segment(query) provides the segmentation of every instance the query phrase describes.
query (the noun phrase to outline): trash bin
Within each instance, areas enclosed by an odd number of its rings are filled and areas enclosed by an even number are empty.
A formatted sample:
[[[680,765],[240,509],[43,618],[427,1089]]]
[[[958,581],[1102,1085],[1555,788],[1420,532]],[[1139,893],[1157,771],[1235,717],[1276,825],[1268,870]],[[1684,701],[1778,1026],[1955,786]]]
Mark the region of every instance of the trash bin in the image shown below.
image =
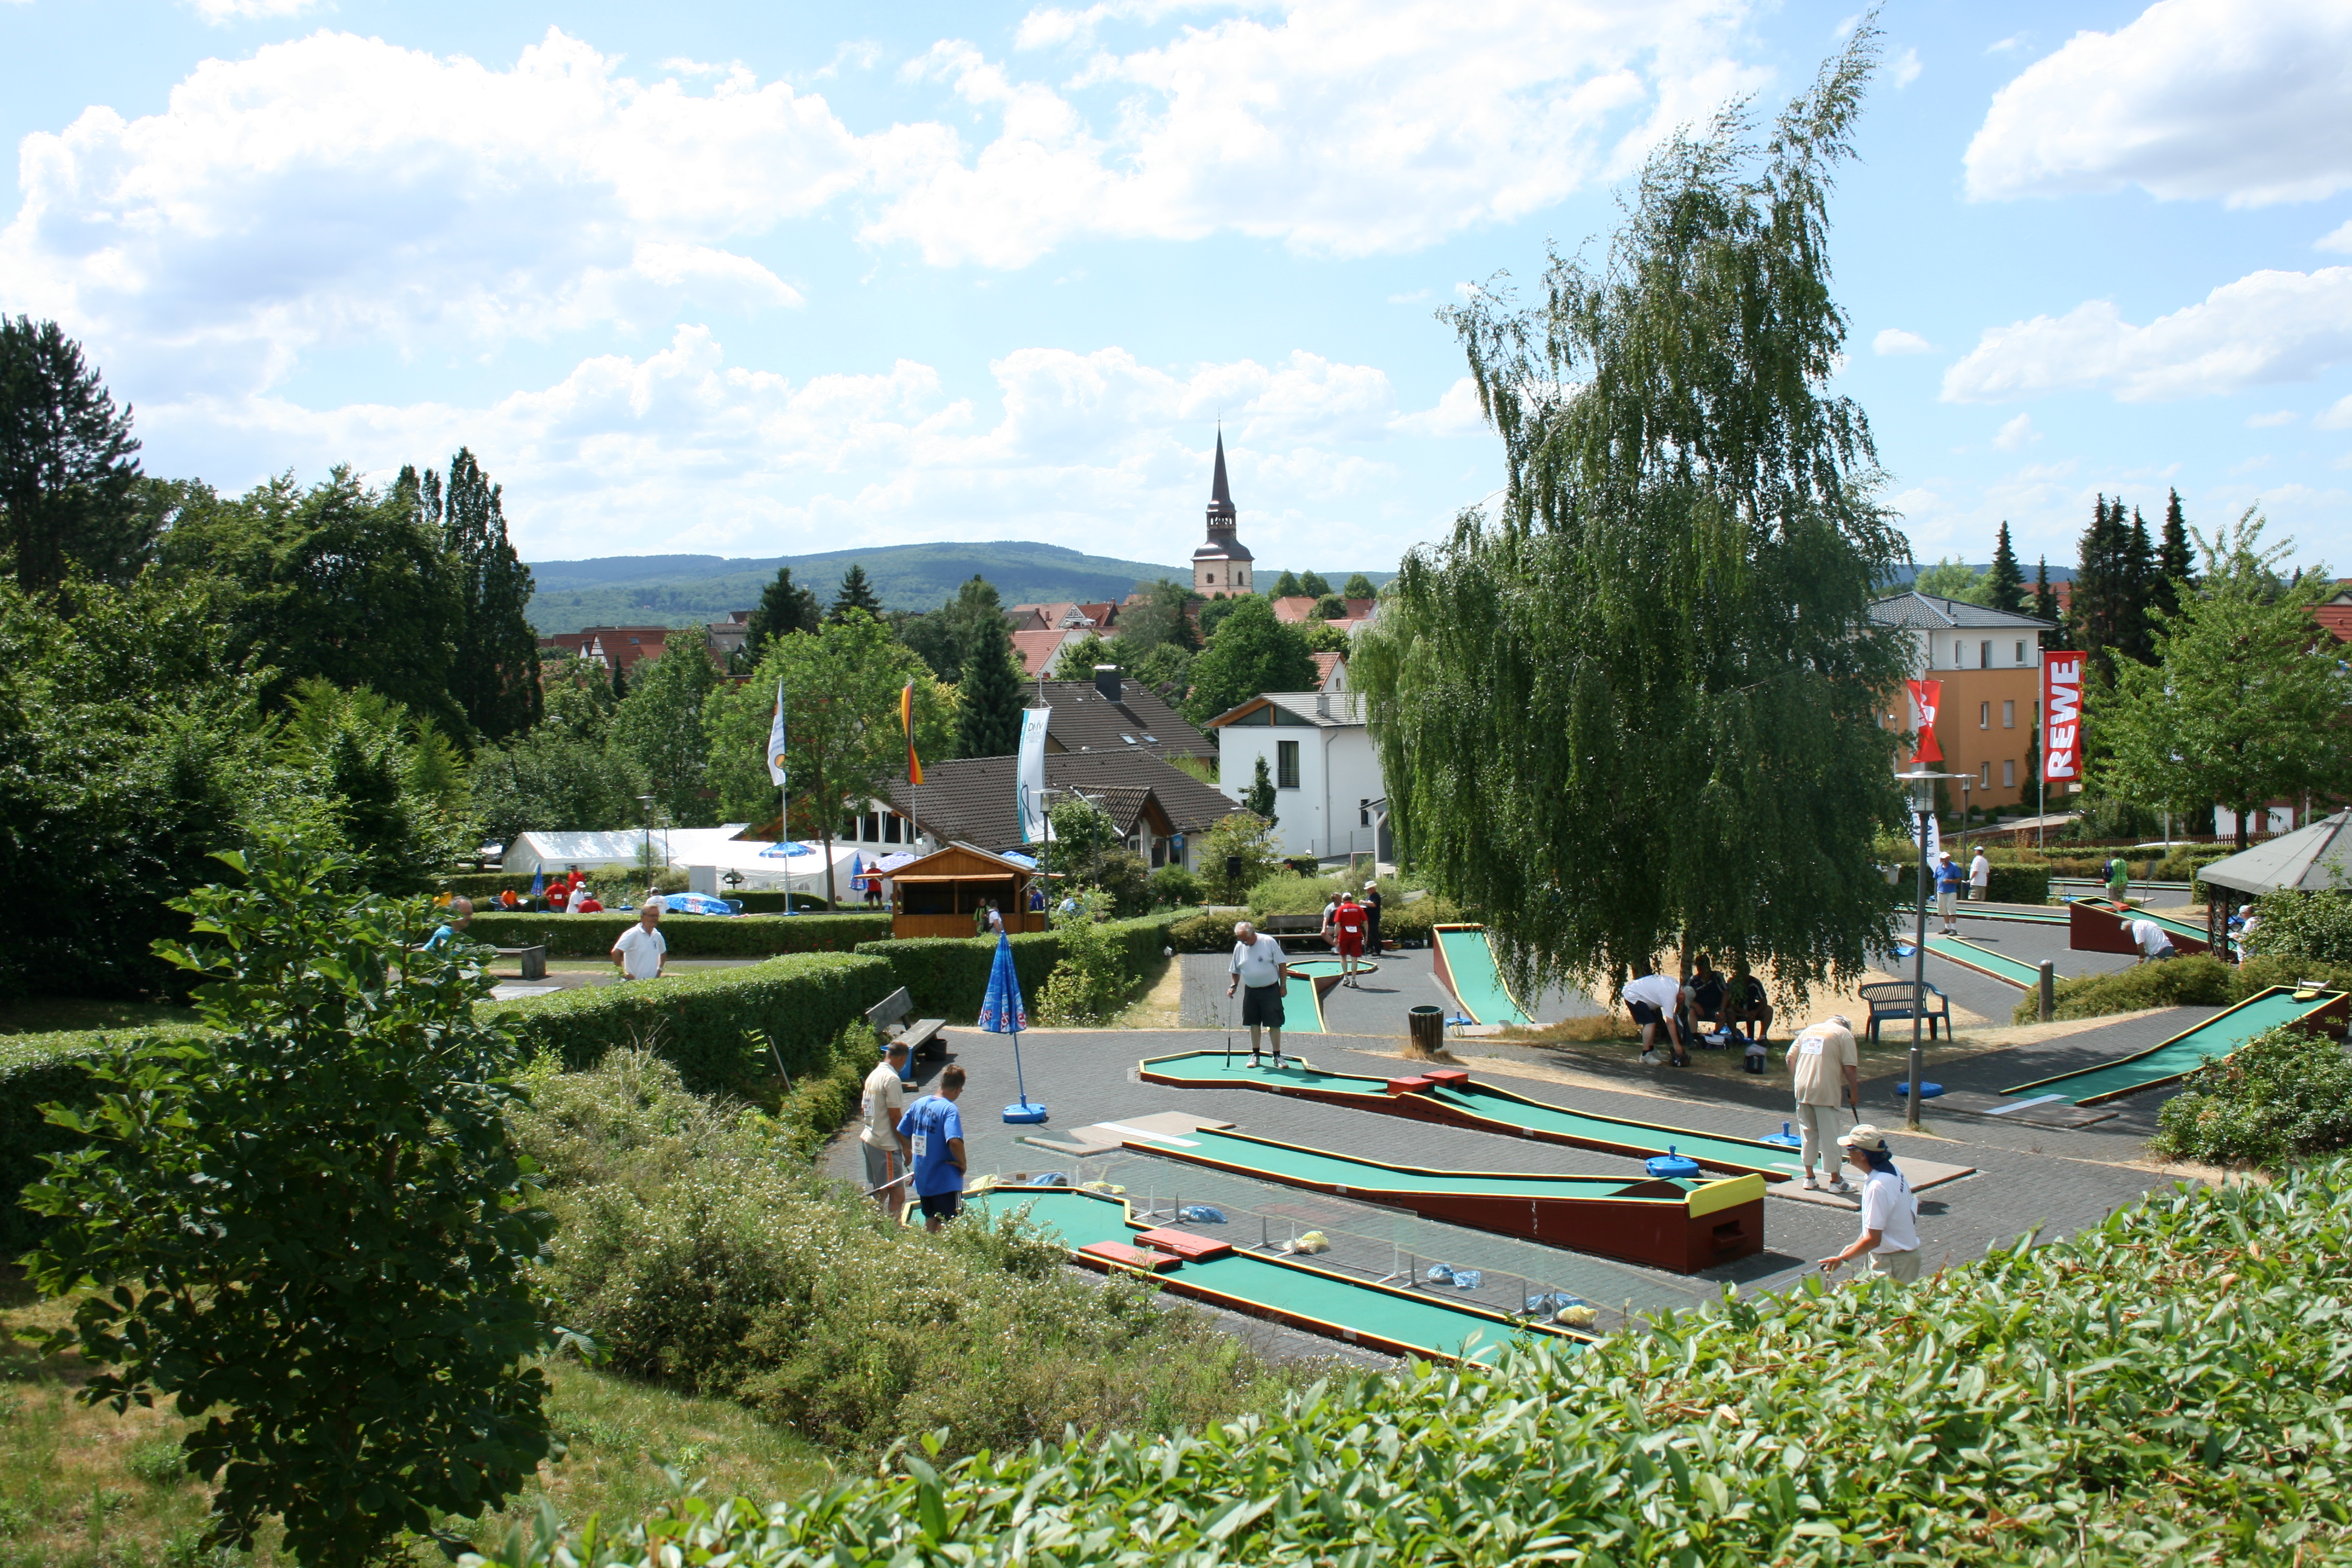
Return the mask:
[[[1424,1056],[1434,1058],[1443,1051],[1444,1012],[1440,1006],[1418,1004],[1409,1010],[1408,1020],[1411,1043],[1416,1051]]]

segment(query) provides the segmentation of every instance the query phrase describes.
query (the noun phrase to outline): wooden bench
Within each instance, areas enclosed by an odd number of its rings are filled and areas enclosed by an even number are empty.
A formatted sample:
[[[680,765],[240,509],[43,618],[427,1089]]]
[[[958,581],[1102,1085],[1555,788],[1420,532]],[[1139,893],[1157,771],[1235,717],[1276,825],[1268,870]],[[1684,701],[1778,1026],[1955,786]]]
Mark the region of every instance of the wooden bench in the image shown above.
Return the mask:
[[[520,978],[527,981],[542,980],[547,976],[545,944],[520,947],[497,947],[492,950],[500,959],[513,959],[519,961]]]
[[[1910,982],[1886,982],[1862,985],[1859,993],[1870,1009],[1866,1036],[1874,1045],[1878,1041],[1881,1022],[1888,1020],[1907,1020],[1913,1017],[1914,984]],[[1950,1027],[1948,999],[1931,983],[1923,987],[1919,1015],[1927,1024],[1931,1041],[1937,1038],[1939,1021],[1943,1028]]]
[[[903,986],[865,1012],[867,1020],[887,1042],[898,1041],[907,1045],[910,1061],[922,1055],[940,1055],[945,1047],[941,1035],[946,1020],[938,1018],[906,1021],[912,1009],[911,994]]]
[[[1278,942],[1286,940],[1321,941],[1322,921],[1319,913],[1271,915],[1254,922],[1260,933],[1275,937]]]

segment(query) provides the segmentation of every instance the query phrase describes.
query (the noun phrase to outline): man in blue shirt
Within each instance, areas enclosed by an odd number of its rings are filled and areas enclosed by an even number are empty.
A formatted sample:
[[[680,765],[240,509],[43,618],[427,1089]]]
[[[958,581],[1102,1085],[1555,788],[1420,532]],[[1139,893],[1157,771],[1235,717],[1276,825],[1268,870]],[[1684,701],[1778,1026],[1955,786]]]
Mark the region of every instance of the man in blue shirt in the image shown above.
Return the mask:
[[[939,1094],[917,1100],[898,1121],[897,1131],[909,1140],[913,1192],[924,1214],[927,1230],[936,1233],[958,1214],[966,1167],[963,1131],[956,1104],[967,1079],[961,1065],[951,1065],[940,1075]]]
[[[1966,870],[1952,859],[1948,851],[1939,851],[1936,873],[1938,914],[1942,921],[1942,935],[1951,937],[1961,935],[1957,922],[1957,902],[1967,881]]]
[[[426,951],[445,950],[454,946],[457,933],[463,931],[470,923],[474,912],[469,900],[461,896],[452,898],[443,910],[443,919],[424,946]]]

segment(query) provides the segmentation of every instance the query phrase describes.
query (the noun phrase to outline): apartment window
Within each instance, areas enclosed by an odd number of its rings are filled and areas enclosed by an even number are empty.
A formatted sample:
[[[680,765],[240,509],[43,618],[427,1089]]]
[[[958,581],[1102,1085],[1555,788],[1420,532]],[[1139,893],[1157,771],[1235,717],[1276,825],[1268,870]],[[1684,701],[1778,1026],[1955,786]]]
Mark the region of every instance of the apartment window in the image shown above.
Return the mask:
[[[1979,643],[1979,668],[1992,668],[1991,643],[1989,639]]]
[[[1965,660],[1966,646],[1964,642],[1955,640],[1954,668],[1967,668]]]
[[[2002,727],[2007,730],[2015,728],[2014,700],[2005,700],[2002,703]]]
[[[1369,827],[1371,824],[1369,798],[1360,798],[1360,826]]]
[[[2016,762],[2012,759],[2002,762],[2002,787],[2013,787],[2016,784]]]
[[[2021,639],[2015,642],[2015,662],[2022,667],[2026,662],[2026,643]]]
[[[1299,787],[1299,742],[1293,741],[1278,741],[1277,745],[1276,782],[1279,788],[1295,789]]]
[[[885,814],[882,825],[882,842],[893,844],[901,842],[901,819],[894,814]]]
[[[1979,721],[1979,729],[1985,729],[1990,728],[1990,702],[1980,702]]]
[[[1980,763],[1979,787],[1989,790],[1991,786],[1991,764],[1989,760]]]

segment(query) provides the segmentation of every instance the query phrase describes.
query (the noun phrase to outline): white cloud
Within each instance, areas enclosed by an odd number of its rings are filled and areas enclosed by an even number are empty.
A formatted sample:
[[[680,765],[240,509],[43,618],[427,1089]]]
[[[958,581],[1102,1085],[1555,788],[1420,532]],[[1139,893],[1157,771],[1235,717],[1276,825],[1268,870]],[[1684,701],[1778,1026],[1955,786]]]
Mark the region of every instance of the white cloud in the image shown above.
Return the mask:
[[[210,25],[224,26],[234,22],[293,16],[317,7],[321,0],[189,0],[192,6],[202,19]]]
[[[786,281],[724,244],[815,209],[862,179],[867,154],[821,100],[735,73],[707,92],[688,92],[674,79],[641,85],[588,47],[552,30],[506,71],[331,32],[260,48],[245,60],[205,60],[174,89],[163,112],[132,121],[94,106],[60,132],[26,136],[19,152],[20,207],[0,236],[0,294],[13,308],[59,317],[103,348],[110,374],[132,362],[148,387],[142,403],[189,390],[266,385],[312,345],[442,335],[471,344],[592,323],[665,319],[681,299],[735,306],[794,305],[800,297]]]
[[[974,152],[943,126],[925,127],[877,163],[877,182],[896,199],[866,226],[868,238],[912,243],[933,263],[1018,267],[1070,237],[1193,238],[1223,229],[1278,240],[1301,252],[1349,256],[1421,248],[1472,226],[1517,219],[1632,167],[1653,140],[1769,79],[1735,58],[1749,0],[1509,0],[1469,11],[1440,0],[1298,0],[1277,10],[1224,17],[1129,54],[1097,50],[1061,89],[1020,79],[968,42],[942,42],[908,65],[914,78],[942,82],[968,107],[997,117],[998,133]],[[1033,11],[1020,32],[1031,47],[1085,39],[1106,11]]]
[[[1906,47],[1891,64],[1888,68],[1895,86],[1899,89],[1906,88],[1921,75],[1924,68],[1916,47]]]
[[[1466,376],[1457,379],[1432,408],[1402,416],[1392,421],[1391,427],[1402,433],[1434,437],[1454,437],[1477,434],[1487,428],[1475,381]]]
[[[2281,410],[2250,416],[2244,422],[2249,428],[2278,427],[2294,424],[2299,416],[2293,410]]]
[[[2331,429],[2352,429],[2352,395],[2347,395],[2314,419],[2314,424],[2318,427]]]
[[[1426,288],[1418,289],[1392,294],[1387,297],[1387,302],[1393,304],[1404,304],[1416,302],[1430,298],[1432,291]]]
[[[2329,251],[2352,253],[2352,219],[2347,221],[2315,242],[2315,248]]]
[[[2263,270],[2212,290],[2206,300],[2140,327],[2126,322],[2112,301],[2089,300],[2060,318],[2044,316],[1985,331],[1978,347],[1947,371],[1941,394],[1948,402],[1995,401],[2048,392],[2110,385],[2123,401],[2151,401],[2229,393],[2260,385],[2310,379],[2329,366],[2352,360],[2352,268],[2330,268],[2309,273]]]
[[[2160,0],[2114,34],[2084,30],[1998,92],[1965,156],[1968,192],[1976,200],[2108,192],[2135,184],[2164,198],[2224,198],[2231,206],[2318,199],[2352,185],[2352,9],[2338,0]]]
[[[2030,47],[2035,34],[2029,30],[2008,36],[1989,46],[1985,52],[1990,55],[2012,53]]]
[[[1993,437],[1993,445],[1997,449],[2006,452],[2019,451],[2042,439],[2041,433],[2034,428],[2030,414],[2021,413],[2001,426]]]
[[[1887,327],[1876,333],[1873,341],[1873,353],[1881,355],[1909,355],[1934,352],[1934,345],[1923,336],[1909,331]]]

